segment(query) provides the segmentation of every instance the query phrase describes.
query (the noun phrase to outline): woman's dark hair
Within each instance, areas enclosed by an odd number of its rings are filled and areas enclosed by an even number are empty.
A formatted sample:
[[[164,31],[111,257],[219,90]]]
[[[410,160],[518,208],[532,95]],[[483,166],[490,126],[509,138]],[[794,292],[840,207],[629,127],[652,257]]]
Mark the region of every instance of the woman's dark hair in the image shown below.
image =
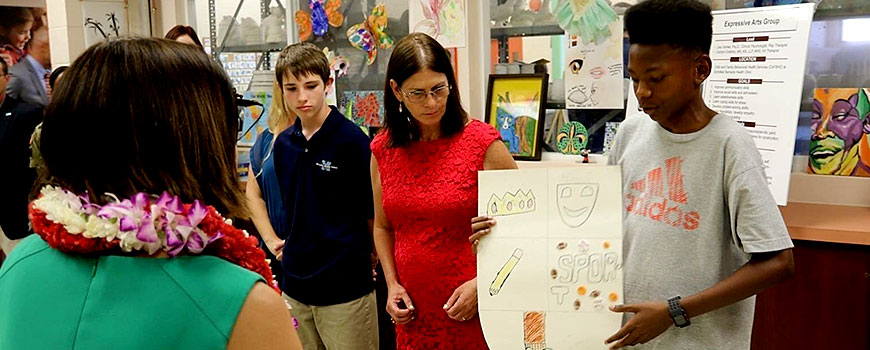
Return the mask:
[[[55,87],[55,85],[59,76],[65,72],[68,68],[68,66],[60,66],[55,69],[50,73],[49,80],[49,85],[53,90]]]
[[[141,192],[157,194],[167,191],[187,202],[199,199],[226,215],[240,217],[248,213],[236,174],[235,144],[237,111],[231,82],[222,69],[198,49],[190,45],[163,39],[149,38],[126,38],[95,44],[76,59],[58,82],[45,113],[40,145],[47,172],[42,182],[61,186],[78,193],[88,192],[92,200],[102,204],[104,193],[112,193],[122,198]]]
[[[387,67],[384,95],[385,116],[384,129],[387,133],[389,147],[401,147],[420,138],[420,130],[407,108],[399,112],[399,100],[395,97],[389,81],[394,80],[400,88],[404,81],[413,75],[426,69],[444,74],[451,89],[447,99],[446,111],[440,122],[442,137],[450,136],[462,130],[468,118],[468,113],[462,108],[452,64],[446,51],[438,42],[426,34],[418,33],[412,33],[398,41],[394,48]]]
[[[167,32],[165,39],[175,40],[181,36],[186,35],[190,37],[193,41],[199,48],[204,50],[204,48],[194,29],[189,26],[180,25],[176,25]]]

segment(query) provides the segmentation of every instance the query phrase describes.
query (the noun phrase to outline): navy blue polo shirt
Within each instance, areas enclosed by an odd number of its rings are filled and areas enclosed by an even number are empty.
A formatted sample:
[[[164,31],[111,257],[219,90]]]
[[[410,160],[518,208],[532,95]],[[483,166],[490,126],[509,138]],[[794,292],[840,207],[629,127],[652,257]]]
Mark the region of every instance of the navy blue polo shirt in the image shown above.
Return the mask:
[[[331,110],[320,129],[308,140],[303,136],[301,118],[292,126],[278,135],[274,148],[274,164],[287,215],[287,230],[282,262],[284,273],[282,289],[288,296],[302,303],[319,306],[339,304],[357,299],[371,292],[374,288],[371,266],[372,241],[367,220],[373,219],[373,202],[370,178],[370,140],[356,125],[330,106]]]

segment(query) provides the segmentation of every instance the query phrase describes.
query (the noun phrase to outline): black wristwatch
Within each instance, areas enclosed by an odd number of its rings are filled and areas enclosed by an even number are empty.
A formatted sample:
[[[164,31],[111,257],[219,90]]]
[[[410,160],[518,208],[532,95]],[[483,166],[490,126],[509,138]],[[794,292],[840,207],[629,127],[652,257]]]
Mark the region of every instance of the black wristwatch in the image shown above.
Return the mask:
[[[669,314],[673,321],[676,327],[683,328],[688,326],[691,324],[689,319],[685,311],[680,304],[680,296],[676,296],[668,299],[668,308]]]

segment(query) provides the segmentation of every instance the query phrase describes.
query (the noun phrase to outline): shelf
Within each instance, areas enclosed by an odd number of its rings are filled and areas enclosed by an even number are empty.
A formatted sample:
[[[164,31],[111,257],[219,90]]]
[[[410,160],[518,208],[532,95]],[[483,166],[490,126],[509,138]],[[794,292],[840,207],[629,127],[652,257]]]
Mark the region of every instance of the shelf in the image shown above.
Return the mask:
[[[557,25],[539,25],[541,26],[517,27],[507,27],[491,28],[491,38],[508,37],[542,36],[559,35],[564,35],[564,30]]]
[[[870,9],[866,10],[846,9],[818,9],[815,13],[813,19],[814,21],[823,20],[836,20],[852,18],[863,18],[870,17]]]
[[[548,109],[566,109],[566,103],[564,102],[551,101],[547,101],[545,104],[545,108]]]
[[[257,44],[243,45],[231,46],[227,45],[221,50],[217,48],[221,53],[244,52],[280,52],[286,45],[286,43],[269,43],[265,44]]]

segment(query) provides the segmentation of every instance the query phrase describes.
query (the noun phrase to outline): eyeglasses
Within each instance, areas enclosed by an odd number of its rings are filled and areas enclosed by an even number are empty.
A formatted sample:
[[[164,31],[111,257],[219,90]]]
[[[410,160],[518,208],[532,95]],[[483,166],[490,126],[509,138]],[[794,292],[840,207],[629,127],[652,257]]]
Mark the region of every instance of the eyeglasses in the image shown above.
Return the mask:
[[[452,87],[449,85],[442,85],[437,87],[436,87],[429,91],[419,90],[415,90],[410,92],[406,92],[400,89],[400,92],[407,98],[409,102],[416,104],[424,103],[427,99],[430,94],[436,102],[439,102],[448,96]]]

